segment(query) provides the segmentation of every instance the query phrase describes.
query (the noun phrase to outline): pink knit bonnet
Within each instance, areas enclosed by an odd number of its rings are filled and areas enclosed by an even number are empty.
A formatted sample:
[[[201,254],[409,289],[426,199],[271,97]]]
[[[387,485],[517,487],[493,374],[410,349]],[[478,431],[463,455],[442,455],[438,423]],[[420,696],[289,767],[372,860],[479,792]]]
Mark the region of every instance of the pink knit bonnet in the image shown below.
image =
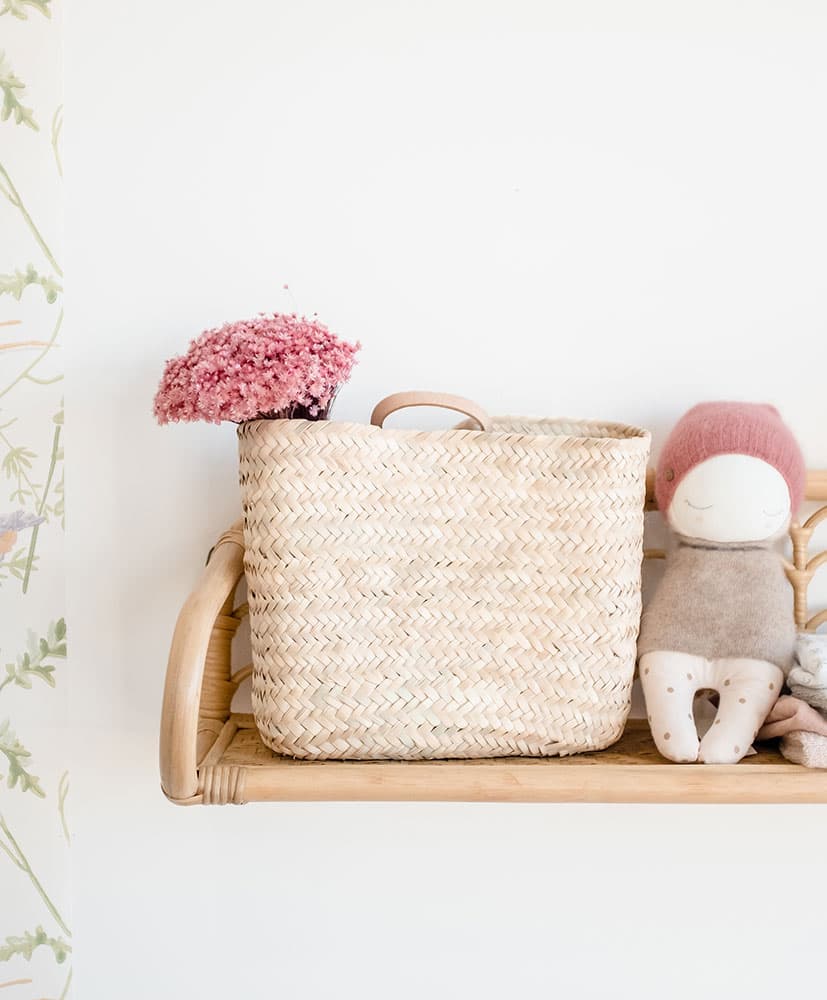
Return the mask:
[[[655,491],[658,506],[662,513],[666,511],[681,480],[694,467],[707,459],[718,455],[737,454],[755,457],[769,463],[784,477],[789,489],[793,514],[797,511],[804,497],[806,469],[802,453],[793,435],[774,406],[766,404],[720,401],[699,404],[688,411],[674,427],[662,450],[657,469]]]

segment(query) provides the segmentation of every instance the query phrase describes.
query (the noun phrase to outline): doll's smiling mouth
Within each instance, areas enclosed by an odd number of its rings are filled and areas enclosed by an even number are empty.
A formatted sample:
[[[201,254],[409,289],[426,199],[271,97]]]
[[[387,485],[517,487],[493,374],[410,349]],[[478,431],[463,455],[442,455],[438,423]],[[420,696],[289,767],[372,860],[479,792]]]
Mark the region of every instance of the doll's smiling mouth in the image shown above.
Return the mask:
[[[685,503],[690,507],[695,510],[700,511],[705,511],[711,509],[714,505],[711,504],[706,506],[699,506],[692,503],[687,499],[685,499]]]

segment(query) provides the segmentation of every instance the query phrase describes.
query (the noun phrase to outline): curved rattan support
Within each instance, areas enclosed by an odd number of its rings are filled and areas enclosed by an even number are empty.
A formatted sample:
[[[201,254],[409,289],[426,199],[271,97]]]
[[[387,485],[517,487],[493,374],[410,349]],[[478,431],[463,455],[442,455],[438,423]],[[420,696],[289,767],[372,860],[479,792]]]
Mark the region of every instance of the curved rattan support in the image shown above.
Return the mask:
[[[827,624],[827,608],[812,617],[806,624],[806,631],[815,632],[823,625]]]
[[[791,525],[790,532],[793,554],[792,564],[787,564],[786,571],[794,592],[794,611],[796,624],[799,629],[807,631],[815,631],[827,618],[824,613],[808,619],[808,597],[809,587],[815,575],[827,560],[827,550],[810,556],[810,546],[813,534],[817,526],[827,518],[827,506],[821,506],[802,524],[795,522]],[[806,499],[819,502],[827,500],[827,476],[822,472],[808,474]]]
[[[168,665],[163,702],[160,739],[160,766],[162,787],[168,798],[178,803],[200,802],[203,788],[199,787],[198,764],[216,738],[230,711],[230,704],[235,687],[231,679],[230,643],[240,621],[232,614],[235,591],[243,572],[243,539],[239,522],[219,539],[195,588],[180,612],[173,638]]]

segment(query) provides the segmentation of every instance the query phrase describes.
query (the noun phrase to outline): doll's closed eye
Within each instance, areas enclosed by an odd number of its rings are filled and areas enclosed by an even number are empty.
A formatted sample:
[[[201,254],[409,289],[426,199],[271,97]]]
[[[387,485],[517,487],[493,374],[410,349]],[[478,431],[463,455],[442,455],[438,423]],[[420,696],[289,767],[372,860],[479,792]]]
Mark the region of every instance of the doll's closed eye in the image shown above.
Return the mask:
[[[776,517],[782,514],[786,513],[786,508],[782,507],[775,511],[771,511],[763,510],[763,514],[768,517]]]
[[[711,504],[706,506],[699,506],[692,503],[687,499],[685,499],[685,503],[693,509],[699,511],[703,511],[711,509],[715,505]]]

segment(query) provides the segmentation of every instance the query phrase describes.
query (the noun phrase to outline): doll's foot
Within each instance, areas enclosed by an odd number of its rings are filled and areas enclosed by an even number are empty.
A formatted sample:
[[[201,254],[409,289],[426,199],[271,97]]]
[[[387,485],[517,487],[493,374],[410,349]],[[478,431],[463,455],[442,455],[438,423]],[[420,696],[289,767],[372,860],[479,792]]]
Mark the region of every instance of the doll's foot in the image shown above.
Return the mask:
[[[640,663],[640,676],[647,707],[648,719],[656,747],[662,756],[675,763],[694,763],[698,760],[699,742],[693,712],[694,697],[698,684],[697,658],[688,654],[656,651],[645,654]]]
[[[660,754],[668,760],[674,763],[684,763],[689,764],[698,762],[699,748],[699,741],[693,732],[694,738],[687,736],[682,739],[678,739],[673,742],[669,733],[670,739],[665,739],[666,733],[662,739],[655,738],[655,743]]]
[[[739,762],[750,748],[752,741],[745,736],[736,735],[717,740],[705,740],[699,754],[698,763],[711,765],[720,764],[734,764]],[[741,743],[734,743],[732,739],[739,739]]]
[[[735,764],[746,755],[777,698],[784,681],[784,675],[779,667],[764,661],[744,659],[722,659],[713,661],[714,685],[720,696],[719,709],[713,724],[701,741],[699,761],[708,764]]]

